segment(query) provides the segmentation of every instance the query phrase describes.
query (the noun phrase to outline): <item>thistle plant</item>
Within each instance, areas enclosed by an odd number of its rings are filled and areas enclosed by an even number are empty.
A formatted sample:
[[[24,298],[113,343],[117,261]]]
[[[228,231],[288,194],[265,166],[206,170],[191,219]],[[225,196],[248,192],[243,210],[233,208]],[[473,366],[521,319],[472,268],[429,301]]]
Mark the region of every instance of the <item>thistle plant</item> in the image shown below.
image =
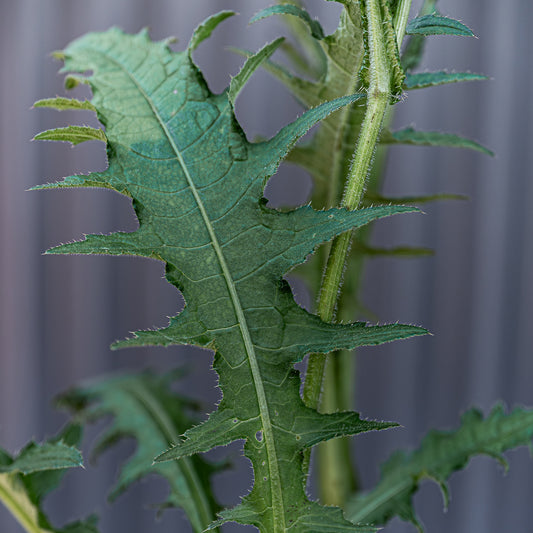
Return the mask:
[[[239,51],[247,60],[224,92],[214,95],[194,61],[194,52],[233,12],[221,11],[197,27],[183,52],[171,51],[168,40],[153,42],[145,29],[133,36],[115,28],[81,37],[54,55],[64,63],[68,88],[87,83],[93,95],[90,101],[61,97],[37,101],[36,108],[93,110],[103,128],[72,125],[39,133],[36,139],[78,143],[91,140],[106,143],[108,170],[69,177],[37,189],[92,187],[111,189],[130,198],[139,223],[137,231],[85,236],[82,240],[54,247],[47,254],[102,254],[146,256],[164,263],[166,280],[183,294],[186,307],[163,329],[139,331],[111,346],[116,349],[140,346],[194,345],[208,349],[223,398],[204,421],[195,415],[192,402],[171,390],[179,371],[160,375],[149,372],[104,378],[74,387],[59,398],[59,404],[72,411],[72,424],[47,443],[29,445],[16,457],[0,452],[0,498],[28,533],[99,531],[95,516],[58,530],[42,512],[41,499],[58,484],[66,469],[82,463],[79,446],[82,426],[108,415],[114,416],[94,452],[99,454],[125,435],[136,438],[137,451],[124,465],[110,497],[115,498],[137,480],[155,472],[167,480],[171,492],[163,506],[183,507],[194,531],[220,530],[227,521],[253,526],[263,533],[373,531],[397,515],[422,530],[410,499],[424,477],[438,482],[447,500],[447,479],[478,453],[502,459],[504,450],[530,443],[533,433],[533,411],[518,408],[508,414],[498,405],[486,419],[475,408],[464,415],[458,431],[430,433],[413,453],[397,451],[383,467],[381,481],[367,493],[360,492],[347,438],[363,432],[393,428],[398,423],[375,420],[353,411],[354,349],[427,334],[423,327],[399,323],[376,325],[355,319],[363,313],[359,294],[364,260],[370,255],[422,255],[428,250],[403,247],[385,251],[371,247],[371,222],[386,217],[418,212],[417,205],[440,197],[385,198],[380,192],[381,168],[387,144],[445,145],[491,152],[477,143],[450,133],[389,130],[393,110],[405,91],[449,83],[484,79],[482,75],[452,72],[416,73],[426,37],[434,35],[474,36],[467,25],[437,13],[434,0],[427,0],[418,16],[410,18],[411,0],[344,0],[338,30],[328,36],[300,2],[290,1],[265,8],[251,19],[255,23],[274,15],[283,17],[300,45],[297,49],[280,37],[257,52]],[[251,143],[233,113],[241,90],[259,67],[277,77],[307,110],[270,139]],[[211,477],[220,467],[205,460],[201,454],[239,440],[253,468],[253,487],[234,508],[223,509],[212,494]],[[311,204],[286,210],[272,209],[264,199],[264,187],[284,159],[309,170],[315,183]],[[284,276],[293,270],[305,279],[318,300],[314,314],[299,307]],[[311,500],[306,489],[312,448],[321,448],[314,465],[319,475],[320,500]],[[283,50],[294,67],[309,74],[305,79],[270,59],[276,50]],[[298,142],[316,123],[319,128],[306,143]],[[294,367],[308,355],[304,376]]]

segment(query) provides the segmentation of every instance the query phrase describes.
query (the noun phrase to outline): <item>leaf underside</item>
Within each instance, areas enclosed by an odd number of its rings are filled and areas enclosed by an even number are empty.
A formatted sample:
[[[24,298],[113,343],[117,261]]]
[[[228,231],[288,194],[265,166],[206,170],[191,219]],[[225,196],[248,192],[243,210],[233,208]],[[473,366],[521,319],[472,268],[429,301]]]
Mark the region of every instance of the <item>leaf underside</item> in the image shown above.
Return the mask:
[[[429,479],[438,483],[442,491],[446,508],[449,500],[447,481],[453,472],[463,469],[472,457],[483,454],[493,457],[507,468],[507,463],[502,455],[504,451],[527,445],[531,447],[531,441],[533,437],[533,411],[517,408],[507,415],[500,404],[495,407],[486,419],[478,409],[471,409],[463,415],[460,428],[454,431],[430,431],[418,449],[410,453],[396,451],[383,466],[381,479],[377,486],[369,493],[358,496],[348,505],[347,516],[355,522],[362,521],[379,525],[384,524],[395,516],[412,523],[422,532],[422,527],[415,514],[412,498],[423,479]]]
[[[293,365],[309,352],[322,352],[384,342],[426,333],[421,328],[396,324],[369,328],[363,323],[339,325],[327,324],[297,306],[283,275],[307,257],[320,244],[347,230],[379,218],[412,209],[400,206],[383,206],[351,212],[339,209],[316,211],[307,206],[283,213],[267,208],[262,198],[265,184],[293,144],[315,123],[358,97],[350,96],[313,108],[265,143],[249,143],[235,119],[227,93],[212,95],[188,52],[173,53],[165,42],[153,43],[145,32],[129,36],[116,29],[90,34],[72,43],[64,51],[65,71],[92,72],[87,80],[93,92],[92,102],[106,131],[109,168],[105,172],[66,178],[63,182],[47,187],[100,186],[131,196],[140,226],[136,232],[89,236],[83,241],[57,247],[49,253],[136,255],[155,258],[165,262],[167,280],[183,292],[187,307],[162,330],[141,332],[116,346],[190,344],[215,349],[214,365],[223,395],[217,410],[203,423],[186,432],[185,439],[159,459],[176,459],[243,439],[245,455],[252,461],[255,478],[253,489],[236,508],[222,512],[223,520],[255,525],[263,532],[339,532],[358,530],[335,508],[326,508],[308,500],[304,490],[302,450],[328,439],[391,426],[387,423],[361,420],[358,414],[347,412],[324,415],[306,407],[299,396],[300,378]]]

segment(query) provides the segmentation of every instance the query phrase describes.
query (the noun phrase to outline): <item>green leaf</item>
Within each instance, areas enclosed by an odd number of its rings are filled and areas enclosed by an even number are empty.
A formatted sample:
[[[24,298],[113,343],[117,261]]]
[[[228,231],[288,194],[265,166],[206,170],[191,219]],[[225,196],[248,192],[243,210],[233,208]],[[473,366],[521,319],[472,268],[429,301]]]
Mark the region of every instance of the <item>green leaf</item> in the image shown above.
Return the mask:
[[[460,428],[454,432],[431,431],[424,439],[418,449],[410,453],[398,451],[383,465],[381,480],[373,490],[355,498],[347,510],[347,516],[354,522],[383,524],[395,516],[412,523],[422,532],[422,528],[415,515],[412,499],[422,480],[431,479],[440,485],[446,505],[449,503],[447,481],[453,472],[463,469],[472,457],[481,454],[488,455],[498,460],[501,464],[506,465],[502,452],[521,446],[530,445],[533,437],[533,410],[517,409],[506,415],[502,406],[496,406],[486,420],[480,411],[473,409],[463,415]]]
[[[142,373],[97,380],[73,389],[59,398],[58,403],[75,411],[77,419],[92,423],[110,415],[114,417],[109,427],[96,444],[93,453],[96,457],[125,437],[133,437],[137,444],[136,450],[121,469],[118,480],[109,498],[113,500],[135,482],[154,473],[163,476],[169,484],[170,492],[162,507],[182,507],[187,515],[195,532],[201,532],[212,522],[218,509],[210,490],[210,476],[218,469],[198,457],[188,458],[166,464],[153,464],[153,458],[164,449],[179,441],[179,436],[189,427],[198,422],[185,415],[192,405],[170,390],[177,373],[172,372],[160,377],[146,370]]]
[[[51,253],[130,254],[156,258],[166,263],[166,279],[183,293],[187,307],[163,330],[140,332],[117,346],[190,344],[215,349],[214,363],[223,397],[216,411],[204,422],[185,433],[185,439],[164,457],[184,457],[241,439],[254,470],[254,487],[237,508],[223,513],[223,519],[254,525],[266,533],[283,531],[290,526],[295,532],[313,531],[342,532],[359,529],[345,520],[340,509],[323,507],[307,498],[302,463],[303,450],[325,439],[390,427],[390,423],[362,420],[356,412],[321,414],[305,406],[299,395],[300,377],[293,365],[307,353],[381,343],[427,333],[422,328],[398,324],[370,327],[363,323],[327,324],[298,306],[283,276],[308,256],[321,243],[350,228],[359,227],[375,219],[413,209],[400,206],[383,206],[350,212],[341,208],[318,212],[307,206],[284,213],[267,207],[263,198],[265,184],[295,142],[320,120],[360,97],[346,96],[311,109],[266,142],[249,143],[236,120],[227,93],[213,95],[188,52],[174,53],[164,43],[153,43],[143,34],[129,36],[116,29],[90,34],[70,44],[65,51],[65,69],[78,72],[91,71],[92,100],[107,131],[109,170],[88,178],[132,197],[140,228],[135,232],[88,236],[84,241],[54,248]]]
[[[225,10],[209,17],[200,24],[194,31],[189,43],[188,48],[189,52],[191,53],[205,40],[211,36],[212,32],[216,29],[219,24],[228,18],[234,16],[236,13],[232,11]]]
[[[490,156],[495,155],[492,151],[477,142],[459,135],[439,132],[426,132],[418,131],[410,127],[395,132],[385,131],[381,137],[380,142],[384,144],[402,144],[422,146],[438,146],[469,149],[474,150]]]
[[[475,36],[471,29],[462,23],[454,19],[443,16],[436,13],[433,13],[415,18],[409,22],[406,29],[406,33],[410,35],[421,35],[425,36],[430,35],[453,35],[475,37]]]
[[[452,83],[467,81],[476,81],[489,79],[486,76],[474,73],[462,72],[454,72],[450,73],[445,71],[440,71],[436,72],[428,72],[412,74],[407,74],[405,80],[404,85],[405,89],[416,89]]]
[[[34,107],[41,107],[52,108],[60,111],[67,110],[85,110],[96,111],[93,105],[87,100],[83,101],[61,97],[56,97],[58,98],[45,99],[35,102]]]
[[[238,95],[254,72],[261,66],[264,61],[268,60],[277,49],[284,41],[284,38],[279,38],[274,41],[266,45],[258,52],[248,57],[240,72],[236,76],[232,78],[228,92],[228,95],[231,102],[234,103]]]
[[[274,5],[262,10],[252,17],[250,24],[254,23],[270,16],[279,14],[295,16],[302,20],[307,25],[312,36],[316,39],[320,40],[324,38],[324,31],[318,20],[312,19],[308,12],[303,8],[293,4],[281,4],[279,5]]]
[[[96,526],[96,520],[93,516],[87,521],[72,524],[60,530],[53,527],[42,510],[42,501],[46,495],[58,486],[68,468],[82,466],[82,458],[80,452],[73,446],[78,444],[81,439],[81,428],[76,425],[69,425],[58,436],[42,444],[30,443],[24,448],[16,458],[12,458],[8,453],[0,449],[0,500],[28,533],[97,533]]]
[[[8,465],[0,466],[0,473],[9,473],[18,472],[24,474],[28,474],[40,471],[70,468],[75,467],[82,466],[83,460],[80,452],[74,447],[69,446],[61,442],[45,443],[41,445],[34,443],[29,444],[12,463]]]
[[[85,126],[70,126],[63,128],[58,128],[45,131],[38,134],[34,137],[34,140],[40,140],[71,142],[72,145],[76,145],[86,141],[96,140],[99,141],[106,142],[106,136],[103,130]]]
[[[401,60],[402,67],[405,73],[413,70],[418,67],[422,60],[426,41],[425,36],[418,35],[410,36],[402,55]],[[437,0],[424,0],[419,15],[421,16],[435,13]]]

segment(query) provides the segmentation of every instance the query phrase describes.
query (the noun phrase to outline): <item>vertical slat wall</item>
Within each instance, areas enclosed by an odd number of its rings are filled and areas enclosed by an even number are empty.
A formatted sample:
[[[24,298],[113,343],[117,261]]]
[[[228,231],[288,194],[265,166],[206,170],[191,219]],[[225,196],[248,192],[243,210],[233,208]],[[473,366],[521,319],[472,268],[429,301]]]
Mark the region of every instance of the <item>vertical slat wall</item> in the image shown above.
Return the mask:
[[[425,324],[436,336],[363,351],[358,370],[358,407],[366,416],[400,421],[405,429],[359,438],[356,447],[363,481],[369,486],[377,479],[377,465],[395,446],[414,446],[429,427],[452,427],[458,423],[458,413],[475,404],[486,410],[498,399],[513,404],[533,405],[531,317],[533,313],[533,214],[532,151],[531,64],[533,5],[525,0],[489,1],[440,0],[442,12],[472,25],[480,40],[446,37],[430,38],[424,68],[468,70],[490,74],[492,81],[413,92],[398,108],[397,125],[459,132],[482,141],[498,152],[495,160],[472,152],[396,146],[391,150],[386,187],[390,194],[462,192],[472,196],[471,202],[447,202],[426,207],[427,216],[412,215],[384,222],[376,230],[376,242],[420,244],[436,248],[435,258],[399,261],[375,260],[368,272],[367,303],[384,320]],[[218,398],[206,353],[180,349],[109,352],[109,343],[135,329],[165,324],[165,316],[174,314],[180,305],[179,295],[162,280],[162,266],[149,260],[103,257],[42,257],[41,252],[54,244],[78,238],[83,234],[136,228],[128,199],[97,190],[25,192],[29,187],[67,175],[106,167],[102,145],[69,146],[28,142],[37,131],[70,123],[95,124],[90,114],[70,114],[28,109],[36,99],[64,93],[57,66],[47,54],[83,33],[118,25],[131,32],[148,25],[155,39],[178,34],[182,48],[195,25],[212,12],[228,7],[242,14],[222,25],[196,56],[213,88],[219,92],[228,82],[228,73],[235,74],[241,60],[222,48],[229,44],[255,49],[279,35],[283,27],[275,20],[246,27],[250,15],[269,3],[261,0],[205,0],[198,2],[172,0],[3,0],[0,4],[0,250],[0,446],[14,452],[32,437],[40,439],[56,431],[66,418],[49,406],[53,396],[77,381],[121,368],[168,367],[183,359],[195,369],[183,388],[213,404]],[[524,449],[510,455],[512,469],[505,479],[491,460],[476,459],[466,473],[453,476],[451,510],[443,516],[437,489],[427,487],[417,499],[422,518],[432,533],[451,531],[525,531],[532,518],[533,465]],[[165,486],[154,481],[139,485],[110,508],[104,495],[115,477],[119,451],[105,455],[96,467],[68,475],[66,486],[51,497],[47,506],[59,522],[97,510],[103,513],[102,532],[190,531],[178,511],[167,512],[154,526],[153,513],[142,506],[164,499]],[[271,135],[300,111],[278,84],[259,72],[239,100],[238,115],[249,135]],[[305,200],[309,181],[289,166],[269,191],[274,202],[281,197]],[[217,479],[217,489],[225,503],[235,502],[250,486],[249,466],[243,461],[234,473]],[[313,14],[325,17],[329,31],[334,27],[338,6],[319,0],[307,2]],[[4,533],[19,533],[20,527],[0,508],[0,530]],[[395,521],[387,530],[400,533],[412,529]],[[121,453],[132,453],[133,444],[121,445]],[[97,429],[88,432],[87,442],[94,440]],[[234,459],[239,457],[239,446],[231,448]],[[242,531],[238,526],[227,526],[226,531]]]

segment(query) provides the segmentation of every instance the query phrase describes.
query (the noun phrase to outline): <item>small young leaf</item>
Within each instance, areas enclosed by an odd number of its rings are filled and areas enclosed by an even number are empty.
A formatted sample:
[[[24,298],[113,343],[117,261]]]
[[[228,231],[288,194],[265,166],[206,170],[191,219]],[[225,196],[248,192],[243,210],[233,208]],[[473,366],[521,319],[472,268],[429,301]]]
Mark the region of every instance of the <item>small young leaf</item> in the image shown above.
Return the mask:
[[[28,474],[40,471],[62,469],[82,466],[83,460],[80,452],[75,448],[67,445],[62,442],[49,443],[40,444],[30,443],[11,464],[0,466],[0,473],[8,473],[19,472],[23,474]]]
[[[446,84],[467,81],[475,81],[488,79],[488,77],[483,75],[465,72],[451,72],[440,71],[436,72],[428,72],[412,74],[407,74],[404,83],[404,88],[409,90],[441,85]]]
[[[308,12],[303,8],[293,4],[282,4],[271,6],[262,10],[252,17],[250,24],[273,15],[281,14],[294,16],[299,18],[307,24],[312,36],[316,39],[320,40],[324,38],[324,31],[318,20],[312,19]]]
[[[431,431],[424,439],[418,449],[410,453],[398,451],[383,465],[381,480],[371,492],[356,497],[347,509],[347,516],[355,523],[364,523],[383,524],[395,516],[412,523],[422,532],[422,527],[416,518],[412,501],[412,497],[423,479],[432,479],[441,486],[446,506],[448,502],[447,480],[453,472],[463,469],[473,456],[483,454],[493,457],[506,466],[502,452],[521,446],[531,445],[533,434],[533,410],[517,409],[506,415],[502,406],[496,406],[485,420],[480,410],[472,409],[463,415],[460,428],[455,431]]]
[[[71,142],[72,145],[76,145],[86,141],[96,140],[99,141],[106,142],[106,136],[103,130],[85,126],[68,126],[68,127],[52,129],[40,133],[35,136],[33,140],[40,140]]]
[[[426,132],[418,131],[410,127],[395,132],[385,131],[381,137],[380,142],[384,144],[403,144],[423,146],[438,146],[471,149],[491,156],[495,155],[492,151],[475,141],[455,134],[436,132]]]
[[[434,13],[415,18],[409,22],[406,29],[406,33],[410,35],[453,35],[475,37],[475,35],[472,30],[462,23],[456,20]]]
[[[51,108],[55,109],[59,111],[68,110],[85,110],[96,111],[95,107],[87,100],[83,101],[61,97],[46,99],[40,100],[34,103],[34,107],[42,107]]]
[[[194,31],[188,45],[189,52],[191,53],[205,40],[211,36],[212,32],[216,29],[219,24],[228,18],[234,16],[235,12],[225,10],[209,17],[200,24]]]
[[[264,61],[268,60],[277,49],[284,41],[284,38],[279,38],[274,41],[266,45],[255,54],[248,57],[240,72],[236,76],[232,78],[228,92],[228,95],[231,102],[234,103],[238,95],[254,72],[261,66]]]
[[[82,466],[82,460],[81,453],[73,446],[78,444],[81,439],[81,428],[76,425],[66,426],[64,431],[57,436],[42,444],[29,443],[15,459],[0,448],[0,500],[13,515],[26,531],[34,533],[97,533],[95,519],[91,518],[87,521],[72,524],[60,530],[53,527],[42,510],[42,499],[60,483],[68,468]]]

